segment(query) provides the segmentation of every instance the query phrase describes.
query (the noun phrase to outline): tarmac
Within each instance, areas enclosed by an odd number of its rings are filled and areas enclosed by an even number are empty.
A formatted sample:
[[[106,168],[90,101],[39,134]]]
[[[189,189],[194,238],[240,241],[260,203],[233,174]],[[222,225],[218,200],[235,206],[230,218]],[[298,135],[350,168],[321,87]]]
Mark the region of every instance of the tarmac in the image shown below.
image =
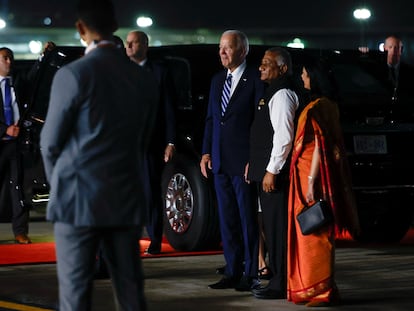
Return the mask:
[[[250,292],[238,292],[232,289],[218,290],[208,289],[208,285],[219,280],[221,276],[215,274],[216,268],[224,265],[223,255],[209,255],[207,256],[195,256],[148,258],[142,259],[145,275],[145,293],[149,311],[177,310],[182,311],[228,311],[232,310],[243,311],[307,310],[312,309],[301,305],[296,305],[286,300],[263,300],[254,298]],[[352,243],[348,246],[338,247],[336,251],[336,280],[341,296],[341,304],[331,307],[317,308],[324,310],[371,310],[380,311],[384,310],[401,311],[414,310],[414,245],[395,244],[391,245],[363,245]],[[55,264],[0,266],[0,310],[23,310],[34,311],[57,310],[58,292]],[[110,311],[115,310],[110,279],[95,280],[93,310],[100,311]],[[41,219],[34,219],[30,225],[30,236],[34,243],[53,239],[52,225]],[[0,242],[12,239],[11,227],[9,223],[0,223]]]

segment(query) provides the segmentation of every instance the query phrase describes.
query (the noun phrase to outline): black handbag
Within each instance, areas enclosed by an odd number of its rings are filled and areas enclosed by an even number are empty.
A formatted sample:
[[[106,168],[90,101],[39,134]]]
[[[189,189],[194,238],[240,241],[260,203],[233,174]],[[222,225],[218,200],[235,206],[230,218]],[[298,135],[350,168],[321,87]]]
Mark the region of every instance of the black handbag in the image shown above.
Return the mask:
[[[320,200],[310,206],[306,207],[297,215],[297,219],[299,223],[300,228],[303,235],[308,235],[315,232],[321,228],[325,225],[333,221],[333,217],[331,209],[327,202],[323,200]]]

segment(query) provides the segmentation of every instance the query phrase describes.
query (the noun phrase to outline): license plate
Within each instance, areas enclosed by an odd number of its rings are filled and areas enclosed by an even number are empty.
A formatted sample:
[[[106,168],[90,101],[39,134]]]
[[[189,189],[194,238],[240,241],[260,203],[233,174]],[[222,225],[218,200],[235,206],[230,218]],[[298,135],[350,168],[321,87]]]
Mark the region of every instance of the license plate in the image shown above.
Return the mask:
[[[354,136],[354,152],[357,154],[386,154],[387,152],[387,147],[386,136],[384,135],[356,135],[358,136]]]

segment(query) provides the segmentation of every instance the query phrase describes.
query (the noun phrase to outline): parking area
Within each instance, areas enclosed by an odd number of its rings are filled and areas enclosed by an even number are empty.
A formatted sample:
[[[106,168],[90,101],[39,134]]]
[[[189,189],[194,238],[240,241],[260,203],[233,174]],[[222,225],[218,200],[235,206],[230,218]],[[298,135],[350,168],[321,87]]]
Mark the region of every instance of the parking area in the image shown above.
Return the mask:
[[[355,243],[339,243],[336,258],[337,282],[342,299],[342,305],[321,309],[334,310],[391,310],[395,311],[414,310],[414,245],[409,243],[389,245],[362,245]],[[221,255],[169,257],[157,258],[144,258],[143,263],[146,277],[145,288],[149,311],[179,310],[184,311],[206,311],[216,310],[225,311],[236,310],[245,311],[303,310],[310,309],[303,306],[298,306],[284,300],[258,300],[247,292],[237,292],[231,289],[223,290],[208,290],[207,285],[218,280],[221,277],[215,274],[215,269],[224,263],[222,254]],[[0,266],[0,310],[30,310],[35,311],[56,310],[57,298],[57,282],[54,264],[42,265]],[[111,280],[96,280],[95,286],[93,310],[106,311],[115,310],[112,298]],[[31,225],[31,236],[34,241],[48,240],[53,238],[50,224],[42,221],[33,221]],[[10,224],[0,224],[0,242],[10,238]]]

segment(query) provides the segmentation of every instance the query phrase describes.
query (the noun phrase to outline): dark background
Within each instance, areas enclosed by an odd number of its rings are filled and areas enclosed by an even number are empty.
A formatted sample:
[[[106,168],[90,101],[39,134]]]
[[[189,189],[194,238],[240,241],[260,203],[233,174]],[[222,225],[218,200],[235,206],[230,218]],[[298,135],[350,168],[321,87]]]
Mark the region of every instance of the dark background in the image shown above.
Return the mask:
[[[354,8],[365,6],[371,10],[372,15],[367,24],[370,31],[389,32],[412,32],[414,28],[413,16],[414,2],[410,0],[373,0],[369,1],[341,0],[270,1],[266,0],[244,1],[209,0],[205,1],[177,0],[114,0],[121,27],[129,27],[135,23],[136,16],[142,14],[148,14],[152,16],[157,27],[172,28],[213,28],[217,29],[232,28],[243,28],[272,29],[276,31],[286,29],[316,29],[328,31],[337,31],[343,29],[351,29],[358,30],[359,25],[353,16]],[[72,27],[74,22],[74,10],[77,0],[0,0],[0,9],[6,16],[7,21],[13,25],[37,27],[43,25],[43,19],[47,16],[53,18],[52,27]]]
[[[245,32],[253,43],[257,43],[285,45],[297,37],[301,38],[308,47],[317,48],[356,49],[361,46],[365,46],[374,51],[388,34],[397,34],[403,39],[404,45],[403,60],[414,63],[414,1],[410,0],[303,0],[299,1],[257,0],[253,1],[237,0],[205,0],[114,0],[120,28],[117,34],[124,38],[129,30],[137,28],[135,19],[140,15],[147,15],[153,18],[154,23],[152,27],[145,30],[151,37],[150,44],[180,44],[197,42],[199,36],[203,37],[200,43],[216,43],[221,32],[227,29],[239,29]],[[68,37],[73,36],[69,31],[75,32],[74,24],[76,0],[0,0],[0,16],[5,19],[9,27],[0,31],[0,43],[4,44],[26,42],[33,37],[43,42],[49,40],[68,42]],[[366,21],[355,20],[352,12],[359,7],[366,7],[371,10],[371,18]],[[43,24],[47,16],[52,22],[48,25]],[[78,39],[75,44],[80,44]]]

